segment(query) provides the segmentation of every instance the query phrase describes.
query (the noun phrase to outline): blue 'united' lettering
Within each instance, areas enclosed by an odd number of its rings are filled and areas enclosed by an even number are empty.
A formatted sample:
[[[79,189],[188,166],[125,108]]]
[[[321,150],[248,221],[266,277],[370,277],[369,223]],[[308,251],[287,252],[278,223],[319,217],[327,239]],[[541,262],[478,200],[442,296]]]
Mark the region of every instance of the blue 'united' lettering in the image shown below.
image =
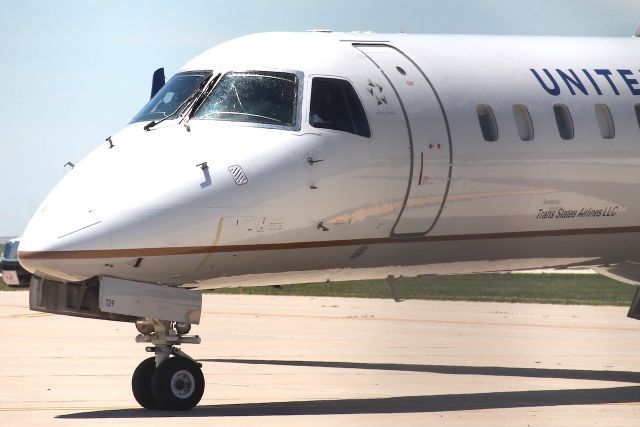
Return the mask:
[[[558,96],[562,93],[568,91],[572,96],[581,95],[593,95],[591,94],[603,95],[611,92],[616,95],[620,95],[620,88],[625,88],[633,95],[640,95],[640,83],[637,76],[632,70],[626,69],[617,69],[613,71],[606,69],[594,69],[590,70],[584,69],[577,70],[569,69],[557,69],[550,70],[546,68],[538,70],[532,68],[530,70],[536,80],[547,93],[553,96]]]

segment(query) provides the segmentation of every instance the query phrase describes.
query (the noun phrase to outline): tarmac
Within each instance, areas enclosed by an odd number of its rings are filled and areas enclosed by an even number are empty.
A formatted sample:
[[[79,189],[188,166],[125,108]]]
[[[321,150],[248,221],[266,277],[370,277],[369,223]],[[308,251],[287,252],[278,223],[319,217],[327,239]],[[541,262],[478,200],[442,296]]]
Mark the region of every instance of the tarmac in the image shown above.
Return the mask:
[[[143,345],[133,342],[137,332],[132,324],[75,318],[28,311],[28,292],[0,292],[0,316],[4,349],[0,358],[0,426],[114,425],[156,426],[428,426],[640,426],[640,322],[625,317],[627,308],[525,304],[381,300],[363,299],[233,295],[205,295],[202,322],[191,331],[202,336],[202,345],[182,345],[182,349],[202,363],[207,386],[199,407],[187,412],[146,411],[138,407],[130,391],[131,374],[139,362],[148,356]]]

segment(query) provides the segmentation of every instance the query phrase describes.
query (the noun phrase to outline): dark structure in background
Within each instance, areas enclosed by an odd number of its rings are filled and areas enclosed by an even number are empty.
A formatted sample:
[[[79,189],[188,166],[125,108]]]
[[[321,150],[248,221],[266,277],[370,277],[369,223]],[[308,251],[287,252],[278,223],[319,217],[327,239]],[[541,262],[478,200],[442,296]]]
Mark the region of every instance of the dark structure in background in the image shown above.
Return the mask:
[[[16,238],[10,240],[5,243],[2,255],[0,259],[0,269],[2,272],[2,278],[5,283],[10,286],[29,286],[31,279],[31,274],[22,267],[19,263],[17,256],[20,239]]]

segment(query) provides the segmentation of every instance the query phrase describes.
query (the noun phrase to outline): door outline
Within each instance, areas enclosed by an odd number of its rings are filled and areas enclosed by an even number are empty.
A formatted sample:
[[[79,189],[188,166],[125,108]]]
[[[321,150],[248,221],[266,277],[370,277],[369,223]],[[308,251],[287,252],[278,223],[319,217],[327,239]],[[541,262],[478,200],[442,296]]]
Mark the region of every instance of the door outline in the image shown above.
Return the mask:
[[[380,71],[393,90],[399,102],[407,126],[410,148],[410,172],[407,187],[401,209],[395,221],[390,233],[390,238],[413,238],[425,236],[434,228],[443,211],[450,187],[452,174],[453,162],[453,151],[451,133],[448,118],[441,99],[433,84],[424,72],[420,66],[401,50],[391,45],[382,43],[355,43],[352,45],[368,58]],[[395,233],[396,227],[401,219],[406,207],[409,197],[414,175],[414,147],[411,126],[403,101],[392,81],[384,70],[379,66],[377,62],[359,47],[383,47],[392,49],[404,57],[415,67],[425,80],[430,88],[433,92],[444,119],[447,136],[449,152],[449,160],[447,181],[441,204],[430,227],[425,232],[409,233]]]

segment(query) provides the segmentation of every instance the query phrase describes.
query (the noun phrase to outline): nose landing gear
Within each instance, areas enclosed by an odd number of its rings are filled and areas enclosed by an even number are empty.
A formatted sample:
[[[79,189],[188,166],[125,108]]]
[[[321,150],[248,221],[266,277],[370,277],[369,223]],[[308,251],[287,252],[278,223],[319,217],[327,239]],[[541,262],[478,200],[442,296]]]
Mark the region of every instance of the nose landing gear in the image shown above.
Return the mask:
[[[205,382],[201,369],[201,365],[175,346],[185,343],[200,344],[200,336],[188,336],[180,333],[189,331],[189,325],[153,319],[145,319],[135,323],[140,333],[136,338],[136,342],[154,344],[146,348],[146,351],[155,353],[155,357],[150,357],[141,362],[134,372],[132,379],[132,390],[135,398],[140,405],[147,409],[174,410],[189,410],[198,404],[204,392]]]

